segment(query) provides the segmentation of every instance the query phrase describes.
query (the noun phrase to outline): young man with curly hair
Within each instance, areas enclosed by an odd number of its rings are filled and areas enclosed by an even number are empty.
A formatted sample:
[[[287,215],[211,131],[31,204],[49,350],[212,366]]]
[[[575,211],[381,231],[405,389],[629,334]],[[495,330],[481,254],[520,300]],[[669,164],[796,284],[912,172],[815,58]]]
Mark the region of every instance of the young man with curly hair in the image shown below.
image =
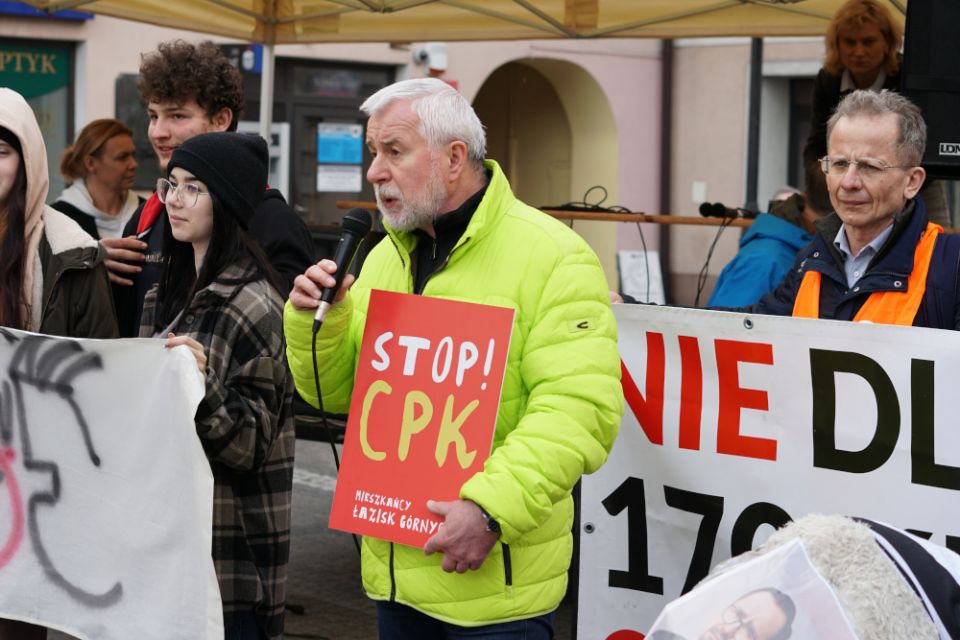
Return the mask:
[[[156,50],[142,55],[138,88],[149,114],[148,136],[159,161],[160,169],[164,172],[174,150],[193,136],[209,132],[235,131],[244,107],[244,95],[241,74],[214,43],[207,41],[195,44],[180,40],[160,43]],[[108,252],[107,266],[110,271],[121,335],[127,337],[137,335],[144,296],[159,278],[163,235],[163,207],[155,193],[127,225],[121,238],[102,241]],[[287,204],[279,191],[268,188],[250,224],[250,233],[260,244],[287,287],[292,288],[292,280],[313,262],[314,250],[311,236],[304,223]]]
[[[271,461],[270,482],[248,483],[242,491],[232,486],[222,495],[219,478],[213,508],[214,518],[213,553],[221,588],[226,640],[268,640],[283,636],[286,562],[289,555],[289,533],[293,455],[292,447],[289,454]],[[195,44],[176,40],[160,44],[156,50],[142,56],[138,88],[149,115],[148,135],[164,174],[175,155],[183,160],[187,142],[200,134],[235,131],[245,103],[241,75],[213,42]],[[115,299],[122,332],[126,336],[139,323],[145,296],[162,275],[166,214],[156,192],[126,226],[124,237],[106,245],[110,248],[108,266],[113,273]],[[287,283],[313,261],[312,240],[304,224],[276,190],[266,189],[262,200],[255,204],[247,232],[264,248],[270,263]],[[239,180],[248,171],[262,170],[266,165],[251,166],[251,158],[236,156],[229,159],[236,168],[235,175],[223,175],[223,180]],[[244,527],[236,527],[237,517],[244,518]],[[248,520],[248,512],[257,514]]]

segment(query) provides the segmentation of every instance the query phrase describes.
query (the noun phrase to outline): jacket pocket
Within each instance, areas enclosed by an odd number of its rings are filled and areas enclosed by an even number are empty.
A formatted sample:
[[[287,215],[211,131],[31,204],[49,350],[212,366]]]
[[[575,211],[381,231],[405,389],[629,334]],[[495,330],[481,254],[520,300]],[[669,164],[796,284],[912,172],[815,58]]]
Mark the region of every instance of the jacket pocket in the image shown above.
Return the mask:
[[[505,585],[507,589],[512,589],[512,564],[509,544],[503,543],[501,541],[503,563],[504,565],[504,573]]]

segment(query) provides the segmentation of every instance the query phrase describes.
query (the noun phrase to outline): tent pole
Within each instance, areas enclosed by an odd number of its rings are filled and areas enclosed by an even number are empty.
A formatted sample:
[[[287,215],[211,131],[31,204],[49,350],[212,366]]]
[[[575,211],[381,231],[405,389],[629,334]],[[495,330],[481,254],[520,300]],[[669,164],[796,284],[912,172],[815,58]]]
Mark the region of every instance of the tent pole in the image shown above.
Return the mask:
[[[755,37],[751,39],[751,47],[748,118],[747,164],[746,171],[746,192],[744,208],[750,211],[757,211],[759,158],[760,118],[763,48],[763,39]]]
[[[262,63],[260,97],[260,134],[270,145],[271,139],[271,126],[273,118],[273,101],[275,66],[274,44],[263,44],[262,49]]]
[[[659,189],[660,211],[670,212],[672,208],[671,191],[673,173],[671,169],[673,160],[672,147],[673,117],[674,103],[673,99],[674,71],[674,40],[668,39],[662,41],[660,67],[660,128],[661,132],[660,149],[660,178]],[[671,264],[672,238],[669,225],[662,225],[659,230],[659,240],[661,269],[665,301],[673,302],[673,288]]]

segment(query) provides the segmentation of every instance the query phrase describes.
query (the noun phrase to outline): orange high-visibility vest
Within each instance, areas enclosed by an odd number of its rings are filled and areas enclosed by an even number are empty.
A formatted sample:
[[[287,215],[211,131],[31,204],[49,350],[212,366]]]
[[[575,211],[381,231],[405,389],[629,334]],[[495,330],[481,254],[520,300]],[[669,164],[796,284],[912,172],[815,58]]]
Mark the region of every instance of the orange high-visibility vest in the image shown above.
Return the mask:
[[[915,250],[913,269],[908,279],[905,291],[895,291],[875,292],[871,294],[852,320],[856,322],[864,321],[876,323],[912,326],[925,292],[929,268],[938,235],[943,231],[942,227],[929,222]],[[821,273],[811,270],[805,273],[795,301],[792,315],[796,317],[819,318],[819,310]]]

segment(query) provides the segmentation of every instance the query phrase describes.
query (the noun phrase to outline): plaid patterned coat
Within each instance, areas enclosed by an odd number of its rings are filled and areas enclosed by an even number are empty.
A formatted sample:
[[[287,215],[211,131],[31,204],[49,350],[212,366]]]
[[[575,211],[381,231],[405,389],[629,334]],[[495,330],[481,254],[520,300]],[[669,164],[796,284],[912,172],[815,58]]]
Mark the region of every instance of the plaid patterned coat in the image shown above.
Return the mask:
[[[252,264],[231,264],[213,284],[196,293],[175,329],[176,334],[190,336],[203,345],[207,356],[206,393],[196,412],[196,429],[209,459],[215,480],[213,515],[213,554],[225,613],[254,610],[264,631],[270,639],[283,636],[286,572],[290,546],[290,521],[295,438],[292,405],[293,387],[285,359],[282,326],[282,300],[264,279],[244,283],[254,274]],[[150,336],[163,329],[156,320],[156,286],[146,297],[139,335]]]

